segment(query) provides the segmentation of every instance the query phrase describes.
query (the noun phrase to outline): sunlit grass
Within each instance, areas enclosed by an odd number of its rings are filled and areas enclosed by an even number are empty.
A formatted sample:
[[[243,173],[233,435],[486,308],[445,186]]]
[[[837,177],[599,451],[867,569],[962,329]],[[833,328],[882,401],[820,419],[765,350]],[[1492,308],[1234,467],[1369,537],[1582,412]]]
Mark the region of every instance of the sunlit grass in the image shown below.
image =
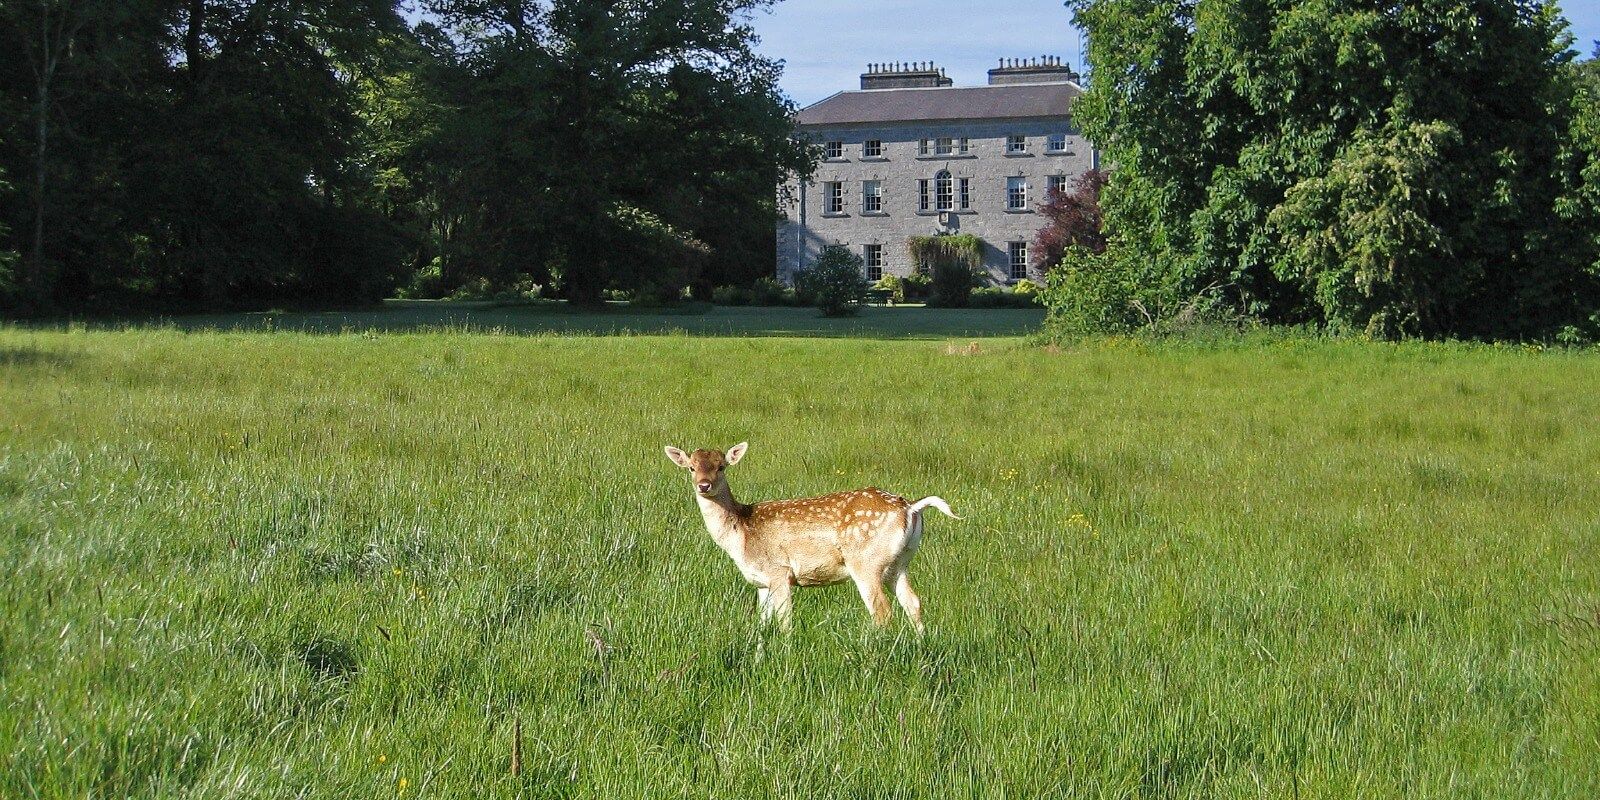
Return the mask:
[[[1202,346],[1105,339],[1051,352],[1010,339],[961,342],[847,339],[124,332],[0,330],[0,796],[713,797],[1596,797],[1600,778],[1600,358],[1594,354],[1297,340]],[[683,475],[662,456],[662,444],[723,447],[747,438],[753,447],[731,481],[744,501],[875,485],[910,496],[940,493],[966,520],[933,516],[913,570],[931,632],[919,641],[904,623],[875,634],[850,586],[798,592],[792,635],[758,631],[752,593],[703,530]],[[514,719],[524,727],[521,775],[509,774]]]

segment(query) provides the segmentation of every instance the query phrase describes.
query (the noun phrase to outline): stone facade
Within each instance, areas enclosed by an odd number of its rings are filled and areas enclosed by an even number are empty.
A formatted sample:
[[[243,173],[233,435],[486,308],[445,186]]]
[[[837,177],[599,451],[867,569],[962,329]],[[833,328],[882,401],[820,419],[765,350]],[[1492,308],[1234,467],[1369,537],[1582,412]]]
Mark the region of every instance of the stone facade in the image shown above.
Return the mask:
[[[908,275],[916,270],[906,244],[910,237],[946,233],[972,234],[983,240],[983,266],[995,283],[1012,283],[1011,242],[1023,242],[1030,248],[1045,219],[1038,213],[1053,175],[1070,185],[1097,162],[1092,145],[1072,126],[1067,107],[1056,113],[1014,117],[870,121],[829,121],[807,124],[803,111],[798,124],[799,134],[820,145],[836,141],[841,147],[838,157],[823,159],[810,183],[791,182],[780,191],[779,202],[785,216],[777,232],[777,276],[788,283],[798,269],[812,262],[826,245],[843,245],[865,260],[868,244],[880,247],[883,274]],[[941,171],[949,172],[954,210],[940,214],[936,179]],[[1027,188],[1024,209],[1008,208],[1008,179],[1020,178]],[[863,187],[875,180],[881,188],[881,211],[868,211]],[[827,195],[837,182],[842,190],[842,209],[830,213]],[[967,152],[938,155],[938,140],[949,139],[955,151],[966,138]],[[879,93],[963,91],[938,88],[883,90]],[[881,156],[866,156],[867,142],[881,142]],[[917,105],[902,103],[902,116],[918,116]],[[921,181],[928,181],[929,207],[923,211]],[[1011,152],[1012,137],[1022,137],[1023,151]],[[964,209],[959,192],[964,178],[969,191]],[[1051,137],[1065,137],[1063,147],[1051,149]],[[978,105],[1005,107],[1006,103],[964,103]],[[1039,280],[1030,263],[1028,277]]]

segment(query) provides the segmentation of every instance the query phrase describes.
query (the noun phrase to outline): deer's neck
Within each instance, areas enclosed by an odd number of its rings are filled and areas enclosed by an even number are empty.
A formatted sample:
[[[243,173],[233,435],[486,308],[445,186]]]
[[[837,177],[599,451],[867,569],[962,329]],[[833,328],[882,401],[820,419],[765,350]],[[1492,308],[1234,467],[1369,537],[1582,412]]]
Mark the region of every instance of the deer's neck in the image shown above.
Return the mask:
[[[708,531],[716,542],[736,558],[743,552],[745,519],[748,514],[748,507],[737,502],[733,497],[730,489],[724,486],[720,492],[710,495],[695,494]]]

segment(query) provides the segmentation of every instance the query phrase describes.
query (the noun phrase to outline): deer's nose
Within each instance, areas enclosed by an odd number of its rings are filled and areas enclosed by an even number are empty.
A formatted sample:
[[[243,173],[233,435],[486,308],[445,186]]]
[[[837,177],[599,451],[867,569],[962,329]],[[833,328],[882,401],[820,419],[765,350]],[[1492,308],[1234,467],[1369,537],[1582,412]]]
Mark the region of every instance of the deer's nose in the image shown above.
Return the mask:
[[[701,492],[709,492],[712,486],[711,482],[699,482],[697,485],[698,490]]]

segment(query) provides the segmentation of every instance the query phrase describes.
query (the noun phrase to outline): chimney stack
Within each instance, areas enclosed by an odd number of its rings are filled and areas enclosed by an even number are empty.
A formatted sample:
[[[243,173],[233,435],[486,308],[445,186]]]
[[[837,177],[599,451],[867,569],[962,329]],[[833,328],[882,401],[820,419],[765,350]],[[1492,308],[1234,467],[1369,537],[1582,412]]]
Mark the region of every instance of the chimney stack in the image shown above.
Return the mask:
[[[927,88],[951,86],[953,81],[944,74],[944,70],[931,62],[870,63],[866,71],[860,75],[860,89]]]
[[[999,60],[1000,67],[988,71],[989,85],[1043,83],[1069,81],[1077,82],[1080,76],[1063,63],[1058,56],[1043,55],[1035,58],[1003,58]]]

